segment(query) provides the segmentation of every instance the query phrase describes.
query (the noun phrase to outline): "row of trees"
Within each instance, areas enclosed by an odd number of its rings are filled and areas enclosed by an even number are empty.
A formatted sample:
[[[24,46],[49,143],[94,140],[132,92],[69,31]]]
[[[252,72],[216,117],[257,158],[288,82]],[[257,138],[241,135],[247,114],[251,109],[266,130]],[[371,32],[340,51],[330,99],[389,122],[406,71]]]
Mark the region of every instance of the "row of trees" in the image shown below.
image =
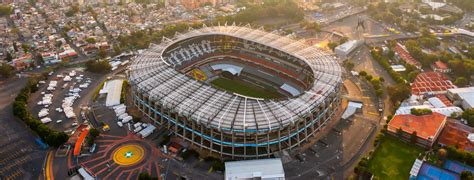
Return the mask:
[[[462,150],[457,148],[453,146],[448,146],[446,149],[448,158],[451,159],[464,163],[468,164],[470,166],[474,166],[474,153]]]
[[[40,121],[32,116],[27,107],[27,103],[30,93],[37,91],[37,78],[30,78],[28,83],[20,92],[16,98],[13,104],[13,112],[14,116],[20,119],[24,122],[43,140],[49,145],[54,147],[58,147],[66,142],[69,138],[67,134],[63,132],[55,131],[51,129]]]
[[[362,77],[363,77],[371,84],[374,89],[375,93],[377,97],[381,97],[383,94],[382,84],[385,80],[381,77],[374,77],[366,72],[367,71],[361,71],[360,73],[359,71],[359,76]]]
[[[411,92],[411,90],[405,79],[399,73],[394,71],[391,67],[388,61],[387,57],[383,56],[382,51],[379,49],[372,49],[371,52],[372,57],[386,70],[391,77],[397,84],[393,86],[389,86],[387,89],[389,95],[392,102],[397,103],[402,101],[410,96]]]
[[[432,113],[431,109],[423,108],[412,108],[411,110],[410,108],[410,112],[412,115],[421,116],[419,115],[424,115]]]

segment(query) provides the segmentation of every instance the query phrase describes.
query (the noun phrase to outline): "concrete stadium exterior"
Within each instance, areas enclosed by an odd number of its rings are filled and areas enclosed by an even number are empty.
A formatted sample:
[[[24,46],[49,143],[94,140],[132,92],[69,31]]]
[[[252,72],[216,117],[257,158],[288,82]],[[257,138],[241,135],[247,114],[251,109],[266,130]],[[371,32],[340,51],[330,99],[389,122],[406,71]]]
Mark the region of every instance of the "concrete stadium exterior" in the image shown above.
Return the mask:
[[[138,55],[130,67],[128,75],[132,90],[132,98],[137,108],[147,116],[179,137],[202,149],[233,159],[250,159],[272,157],[275,153],[297,147],[315,135],[331,120],[340,119],[334,115],[341,105],[340,93],[342,86],[341,69],[334,56],[297,40],[245,26],[226,25],[191,29],[185,33],[179,33],[172,39],[165,38],[161,44],[155,45]],[[238,57],[244,62],[252,64],[273,73],[272,76],[283,79],[298,92],[294,95],[279,99],[263,99],[246,96],[220,89],[189,76],[189,72],[199,64],[216,61],[216,57],[226,58],[227,56]]]

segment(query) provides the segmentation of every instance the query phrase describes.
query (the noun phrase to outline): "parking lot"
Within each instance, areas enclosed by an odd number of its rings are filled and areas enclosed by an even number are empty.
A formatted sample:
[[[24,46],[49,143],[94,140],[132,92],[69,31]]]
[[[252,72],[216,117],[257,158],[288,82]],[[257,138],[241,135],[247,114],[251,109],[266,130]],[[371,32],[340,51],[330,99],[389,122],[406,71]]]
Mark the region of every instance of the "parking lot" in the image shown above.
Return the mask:
[[[46,154],[46,151],[41,149],[35,142],[36,136],[26,127],[24,123],[14,117],[12,111],[12,103],[17,94],[26,83],[27,79],[25,78],[17,79],[19,78],[14,78],[7,81],[0,81],[0,122],[2,125],[0,129],[0,155],[2,158],[0,161],[0,179],[33,179],[40,174],[43,160]]]
[[[72,127],[77,125],[83,120],[81,116],[81,106],[87,106],[95,89],[102,83],[96,79],[100,79],[101,75],[86,72],[81,68],[70,68],[60,70],[51,74],[46,81],[39,82],[39,90],[31,95],[29,101],[29,106],[32,114],[40,119],[50,127],[55,130],[68,132],[71,131]]]

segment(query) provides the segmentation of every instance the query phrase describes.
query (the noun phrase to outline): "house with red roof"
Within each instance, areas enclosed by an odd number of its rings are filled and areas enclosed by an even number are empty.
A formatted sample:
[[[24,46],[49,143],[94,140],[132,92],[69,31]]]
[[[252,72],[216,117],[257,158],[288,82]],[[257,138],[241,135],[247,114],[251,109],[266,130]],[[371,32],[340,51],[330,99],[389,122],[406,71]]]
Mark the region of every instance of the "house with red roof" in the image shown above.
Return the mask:
[[[438,143],[442,146],[455,146],[459,149],[461,149],[465,151],[474,152],[474,141],[471,141],[470,136],[473,136],[474,132],[474,128],[468,126],[459,122],[460,121],[454,120],[448,120],[446,126],[442,132],[438,139]]]
[[[439,60],[437,61],[431,65],[431,69],[432,67],[433,71],[443,73],[447,73],[451,72],[451,70],[448,66],[448,65],[443,62]]]
[[[411,85],[412,94],[416,95],[433,94],[443,94],[447,93],[447,90],[450,89],[457,88],[444,74],[437,72],[423,72],[418,75],[415,79]]]
[[[390,134],[400,138],[405,141],[412,142],[412,136],[416,131],[416,140],[415,144],[422,147],[427,148],[431,148],[442,131],[447,121],[447,117],[439,113],[434,112],[424,115],[418,115],[407,114],[395,115],[392,119],[388,124],[387,128],[387,132]]]
[[[34,62],[31,54],[27,54],[20,57],[16,58],[11,61],[11,65],[15,68],[16,71],[20,71],[30,67],[32,66]]]

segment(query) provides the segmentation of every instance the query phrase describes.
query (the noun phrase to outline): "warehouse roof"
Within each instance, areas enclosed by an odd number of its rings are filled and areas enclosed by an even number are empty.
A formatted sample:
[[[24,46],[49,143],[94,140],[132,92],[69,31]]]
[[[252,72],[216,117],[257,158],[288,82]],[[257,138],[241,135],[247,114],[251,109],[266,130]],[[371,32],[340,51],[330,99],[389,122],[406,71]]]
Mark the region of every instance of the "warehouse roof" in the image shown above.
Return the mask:
[[[447,77],[440,73],[436,72],[423,72],[425,73],[420,73],[415,79],[411,86],[412,92],[412,94],[418,95],[422,95],[425,93],[433,93],[435,94],[440,93],[444,93],[449,89],[456,88],[456,87]]]
[[[114,80],[112,80],[108,81],[105,88],[107,92],[106,102],[106,106],[113,106],[118,105],[120,104],[121,92],[123,81],[124,80],[118,79]]]
[[[258,179],[275,178],[284,178],[285,176],[283,167],[281,159],[277,158],[272,159],[252,160],[225,162],[225,180],[244,179],[250,179],[254,178]]]

